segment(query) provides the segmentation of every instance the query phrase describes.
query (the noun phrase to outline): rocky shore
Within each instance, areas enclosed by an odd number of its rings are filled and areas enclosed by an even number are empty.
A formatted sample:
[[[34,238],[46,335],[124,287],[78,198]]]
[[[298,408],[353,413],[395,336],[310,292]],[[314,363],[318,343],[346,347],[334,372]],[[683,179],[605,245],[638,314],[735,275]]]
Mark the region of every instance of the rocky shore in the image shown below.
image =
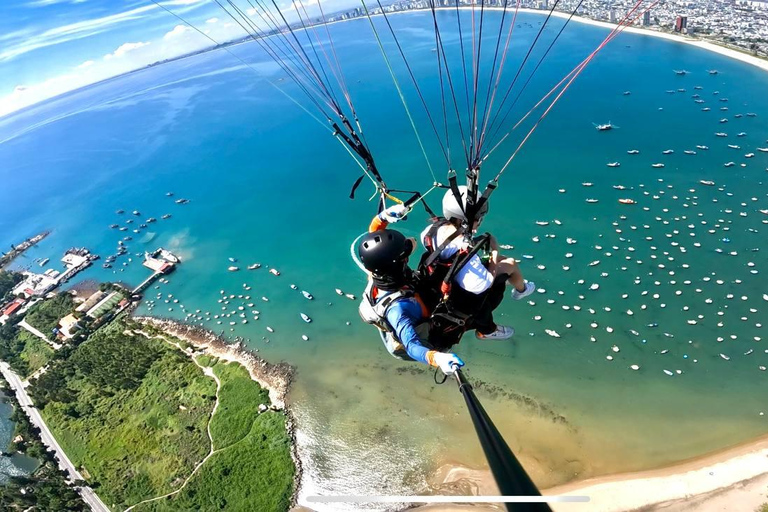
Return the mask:
[[[269,363],[250,351],[239,342],[232,344],[212,331],[175,320],[143,316],[134,316],[133,320],[139,323],[162,331],[186,342],[198,349],[212,356],[226,361],[237,362],[245,367],[254,381],[258,382],[260,386],[268,390],[273,409],[283,410],[286,415],[286,431],[291,440],[291,455],[296,468],[294,482],[293,507],[299,493],[302,471],[302,464],[298,456],[294,418],[286,404],[286,399],[294,374],[294,368],[286,363]]]

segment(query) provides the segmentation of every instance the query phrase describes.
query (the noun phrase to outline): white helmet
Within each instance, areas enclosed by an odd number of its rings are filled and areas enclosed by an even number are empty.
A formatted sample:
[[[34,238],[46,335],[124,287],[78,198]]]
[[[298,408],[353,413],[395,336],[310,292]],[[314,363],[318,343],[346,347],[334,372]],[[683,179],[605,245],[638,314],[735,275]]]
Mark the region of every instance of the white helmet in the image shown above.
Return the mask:
[[[442,202],[443,217],[449,220],[456,219],[463,221],[467,220],[464,211],[466,207],[467,187],[463,185],[458,187],[461,199],[461,206],[457,201],[452,189],[445,192]],[[488,202],[486,201],[482,208],[475,216],[475,220],[481,219],[488,211]],[[480,199],[481,195],[478,190],[476,197],[476,202]]]

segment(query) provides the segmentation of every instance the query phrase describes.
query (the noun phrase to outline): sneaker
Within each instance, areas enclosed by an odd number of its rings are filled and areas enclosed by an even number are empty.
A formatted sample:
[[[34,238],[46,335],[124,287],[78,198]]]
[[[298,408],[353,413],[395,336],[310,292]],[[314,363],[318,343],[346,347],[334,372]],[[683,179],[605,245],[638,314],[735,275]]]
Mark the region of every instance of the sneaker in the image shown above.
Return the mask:
[[[516,333],[513,327],[509,326],[498,325],[495,331],[491,333],[487,334],[483,334],[477,331],[475,334],[478,339],[485,340],[502,340],[507,339],[511,337]]]
[[[525,290],[521,292],[513,288],[511,296],[515,300],[520,300],[532,294],[535,290],[535,283],[530,281],[525,281]]]

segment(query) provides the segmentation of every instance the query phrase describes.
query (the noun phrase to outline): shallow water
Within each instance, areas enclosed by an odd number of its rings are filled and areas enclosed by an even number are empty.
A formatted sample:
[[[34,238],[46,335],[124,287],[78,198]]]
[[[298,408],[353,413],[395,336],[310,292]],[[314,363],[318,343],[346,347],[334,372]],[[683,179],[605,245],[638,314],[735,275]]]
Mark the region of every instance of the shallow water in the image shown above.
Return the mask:
[[[558,104],[504,176],[484,228],[493,231],[514,257],[535,256],[522,262],[525,275],[546,291],[521,302],[504,301],[497,319],[514,325],[518,334],[509,342],[481,343],[469,335],[458,348],[486,408],[538,483],[544,487],[579,477],[658,466],[740,442],[768,431],[762,365],[768,364],[760,322],[765,310],[765,219],[768,154],[754,150],[768,144],[768,75],[741,63],[680,44],[627,33],[604,50]],[[129,233],[131,260],[120,258],[112,271],[95,266],[78,277],[139,282],[148,274],[137,254],[160,245],[178,252],[184,263],[167,283],[146,292],[153,314],[181,318],[198,310],[210,312],[208,328],[243,337],[269,361],[287,360],[299,368],[292,396],[306,468],[304,492],[402,493],[427,491],[427,478],[438,464],[449,461],[480,467],[485,463],[454,385],[434,386],[431,374],[388,357],[371,327],[359,323],[355,302],[334,293],[335,287],[359,296],[366,280],[349,260],[349,244],[366,226],[375,209],[362,188],[356,201],[346,199],[357,172],[344,152],[308,117],[225,53],[213,52],[131,74],[72,94],[0,120],[3,189],[0,204],[0,243],[9,244],[48,227],[54,233],[16,263],[24,267],[40,256],[55,259],[71,245],[84,245],[105,256]],[[391,186],[425,188],[432,182],[364,20],[333,25],[334,38],[349,84],[379,166]],[[571,24],[521,99],[517,117],[605,36],[603,28]],[[428,17],[420,13],[393,17],[431,101],[438,101]],[[144,245],[137,234],[109,230],[109,223],[123,223],[135,208],[145,217],[174,214],[147,228],[156,235]],[[282,74],[249,44],[233,50],[256,62],[265,79],[276,81]],[[486,169],[499,168],[524,133],[517,133],[489,159]],[[527,47],[536,31],[525,26],[515,33],[516,51]],[[415,212],[401,228],[412,235],[423,229],[424,215]],[[591,125],[611,120],[619,129],[599,133]],[[238,259],[239,272],[227,272],[228,256]],[[458,36],[445,29],[446,40],[456,47]],[[212,315],[236,312],[218,325]],[[428,144],[439,174],[437,146]],[[635,198],[636,205],[619,205],[617,198]],[[255,261],[266,266],[253,272],[244,268]],[[179,196],[192,199],[186,206],[172,204]],[[685,156],[697,144],[711,149]],[[266,273],[267,265],[280,269],[281,277]],[[310,325],[300,321],[300,311],[314,319]],[[716,187],[701,186],[699,179],[715,180]],[[299,289],[313,293],[313,302],[301,297]],[[683,78],[671,72],[683,68],[692,72]],[[220,304],[221,290],[235,298]],[[427,122],[411,103],[420,126]],[[549,337],[543,330],[555,329],[562,337]],[[694,91],[707,103],[693,103]],[[526,14],[533,26],[542,18]],[[758,117],[732,117],[754,111]],[[249,322],[242,325],[239,305]]]
[[[4,455],[0,456],[0,484],[6,482],[9,477],[26,475],[35,470],[38,464],[36,460],[21,454],[15,453],[8,456]],[[13,410],[6,397],[3,393],[0,393],[0,449],[5,452],[12,439],[15,425],[10,419]]]

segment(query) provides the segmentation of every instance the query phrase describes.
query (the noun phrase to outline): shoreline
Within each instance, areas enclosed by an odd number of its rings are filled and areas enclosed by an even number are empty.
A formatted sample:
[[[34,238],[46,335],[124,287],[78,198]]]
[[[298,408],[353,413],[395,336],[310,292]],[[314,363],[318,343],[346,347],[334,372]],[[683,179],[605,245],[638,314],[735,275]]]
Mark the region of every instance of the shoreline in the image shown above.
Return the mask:
[[[303,464],[299,457],[295,421],[291,411],[285,402],[296,370],[287,363],[269,363],[239,343],[228,344],[225,339],[207,329],[190,325],[177,320],[147,316],[132,316],[132,320],[140,324],[160,330],[189,344],[209,355],[225,361],[238,363],[247,370],[252,380],[268,391],[272,409],[283,410],[286,416],[286,429],[291,445],[291,457],[296,468],[293,493],[291,497],[291,508],[296,507],[303,473]]]
[[[717,451],[658,468],[634,472],[613,474],[579,480],[542,490],[542,495],[586,495],[590,497],[590,504],[582,506],[582,510],[602,512],[616,512],[634,510],[670,510],[671,506],[681,506],[680,510],[687,510],[684,505],[690,501],[697,501],[695,510],[711,511],[720,510],[715,503],[708,507],[706,497],[715,496],[732,504],[730,496],[748,494],[760,503],[768,502],[767,488],[763,484],[768,482],[768,433],[756,439]],[[498,489],[489,471],[484,469],[474,469],[456,464],[446,464],[435,473],[435,481],[444,484],[459,481],[470,481],[475,484],[479,495],[499,495]],[[423,506],[415,510],[467,510],[467,505]],[[554,512],[571,510],[577,505],[552,503]],[[496,511],[501,509],[493,505],[471,506],[474,511]],[[758,492],[762,488],[762,497]]]

